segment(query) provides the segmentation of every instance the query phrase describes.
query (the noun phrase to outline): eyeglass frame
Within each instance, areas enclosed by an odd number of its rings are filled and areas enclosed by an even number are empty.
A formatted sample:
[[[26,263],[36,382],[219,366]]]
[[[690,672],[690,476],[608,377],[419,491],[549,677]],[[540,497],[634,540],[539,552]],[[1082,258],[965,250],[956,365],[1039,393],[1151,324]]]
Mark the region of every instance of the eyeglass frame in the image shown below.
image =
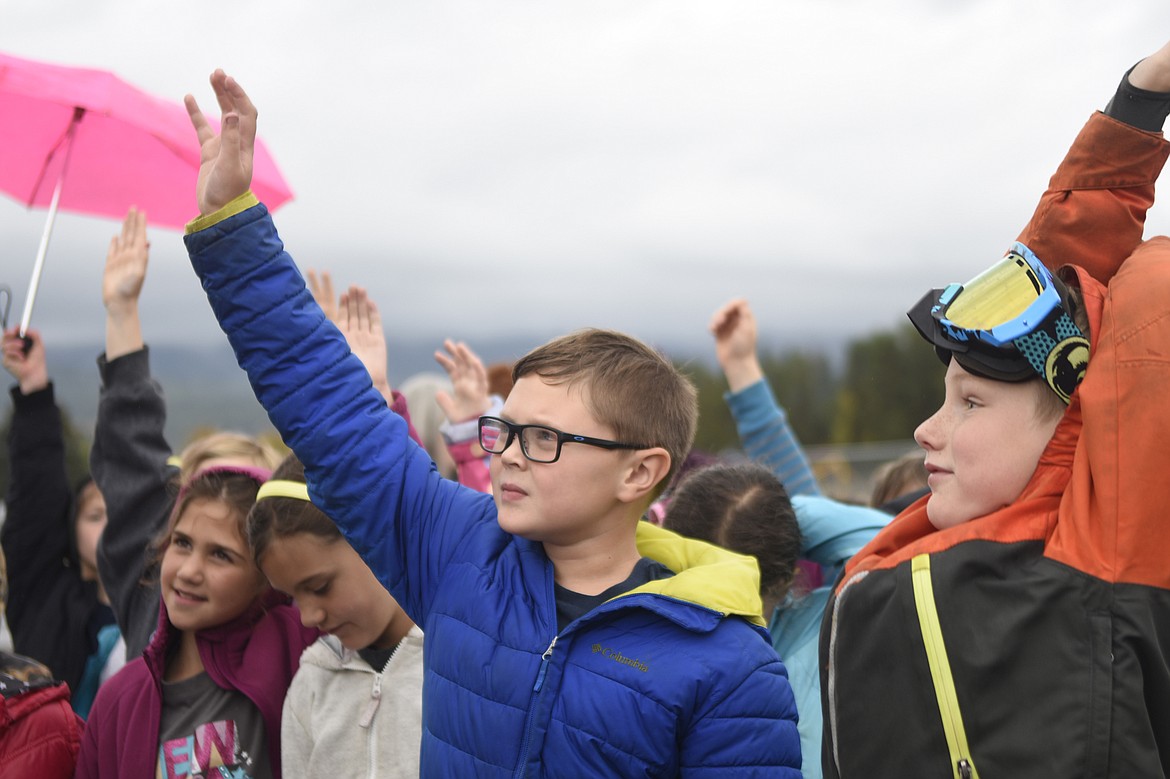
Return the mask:
[[[478,442],[485,452],[495,455],[503,454],[514,441],[518,439],[522,454],[529,461],[542,464],[555,463],[560,459],[563,443],[580,443],[609,450],[635,450],[653,448],[644,445],[621,442],[564,432],[547,425],[535,424],[515,424],[501,418],[492,416],[481,416],[478,420]],[[539,460],[531,456],[524,441],[524,432],[528,429],[539,429],[548,431],[557,435],[557,446],[555,454],[551,460]],[[488,449],[483,440],[485,422],[502,424],[507,430],[507,436],[504,445],[495,452]]]

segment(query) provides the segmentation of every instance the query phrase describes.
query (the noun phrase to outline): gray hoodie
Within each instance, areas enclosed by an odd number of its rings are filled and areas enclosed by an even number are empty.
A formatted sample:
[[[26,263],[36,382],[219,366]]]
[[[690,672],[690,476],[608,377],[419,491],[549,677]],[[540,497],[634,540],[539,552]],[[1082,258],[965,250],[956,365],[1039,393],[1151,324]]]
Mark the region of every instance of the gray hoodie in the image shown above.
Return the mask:
[[[418,778],[421,729],[423,666],[423,633],[414,626],[380,671],[374,669],[355,652],[344,648],[336,638],[327,634],[306,649],[301,658],[300,667],[288,691],[284,704],[281,732],[283,775],[285,779],[384,777],[407,779]]]

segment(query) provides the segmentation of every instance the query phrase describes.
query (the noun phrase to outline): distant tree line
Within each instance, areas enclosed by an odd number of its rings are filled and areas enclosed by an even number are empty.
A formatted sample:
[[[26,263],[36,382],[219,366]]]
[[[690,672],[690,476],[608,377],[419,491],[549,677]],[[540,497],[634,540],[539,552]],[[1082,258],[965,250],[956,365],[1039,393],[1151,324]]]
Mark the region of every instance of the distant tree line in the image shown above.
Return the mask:
[[[942,399],[942,376],[945,368],[910,324],[850,341],[843,361],[837,369],[825,353],[797,350],[761,355],[761,365],[800,440],[806,445],[860,443],[909,439],[917,425],[939,407]],[[719,368],[695,362],[679,365],[698,386],[700,398],[700,420],[695,447],[713,453],[739,447],[735,426],[723,398],[727,385]]]

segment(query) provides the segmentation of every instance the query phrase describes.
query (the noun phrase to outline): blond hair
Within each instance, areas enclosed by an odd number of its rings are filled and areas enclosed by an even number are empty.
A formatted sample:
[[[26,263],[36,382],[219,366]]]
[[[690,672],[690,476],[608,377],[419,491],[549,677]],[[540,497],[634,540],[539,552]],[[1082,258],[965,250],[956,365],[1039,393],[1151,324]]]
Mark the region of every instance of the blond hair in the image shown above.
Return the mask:
[[[271,471],[279,465],[284,455],[272,444],[260,438],[233,431],[217,431],[197,437],[179,454],[180,483],[185,484],[208,463],[214,461],[229,461],[243,465],[249,465]]]

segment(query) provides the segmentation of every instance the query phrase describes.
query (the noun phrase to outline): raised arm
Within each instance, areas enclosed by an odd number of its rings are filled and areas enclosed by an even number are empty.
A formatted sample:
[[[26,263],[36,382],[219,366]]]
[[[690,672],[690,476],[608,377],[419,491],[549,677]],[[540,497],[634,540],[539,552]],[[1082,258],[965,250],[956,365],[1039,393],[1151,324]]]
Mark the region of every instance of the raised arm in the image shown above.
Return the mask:
[[[402,394],[392,389],[388,379],[388,367],[387,344],[380,314],[374,302],[363,287],[352,286],[341,295],[333,309],[335,322],[353,352],[366,368],[374,386],[386,401],[387,405],[407,422],[410,438],[421,446],[422,442],[411,420],[406,399]],[[331,279],[325,273],[325,288],[331,295]],[[315,298],[320,302],[321,296],[309,284]],[[328,318],[329,309],[323,308]]]
[[[501,538],[491,497],[469,491],[440,477],[426,452],[410,441],[406,425],[372,386],[369,374],[313,300],[290,256],[285,251],[266,210],[248,190],[255,111],[237,84],[217,70],[211,79],[225,117],[222,140],[214,134],[191,97],[186,101],[203,150],[197,195],[202,216],[188,225],[185,239],[191,259],[212,307],[256,393],[282,437],[305,464],[311,498],[329,516],[414,621],[424,624],[436,583],[470,534]]]
[[[820,495],[820,489],[799,441],[788,423],[786,414],[777,402],[760,366],[757,352],[758,330],[753,312],[745,299],[734,299],[718,309],[712,317],[709,328],[715,340],[716,354],[728,382],[729,390],[725,397],[736,423],[741,442],[748,455],[771,469],[791,495]]]
[[[90,453],[90,470],[107,503],[108,523],[98,547],[98,570],[126,642],[128,658],[142,653],[157,623],[159,592],[157,585],[142,584],[148,572],[147,548],[164,527],[174,503],[169,487],[179,470],[167,463],[172,451],[164,436],[166,413],[162,389],[150,375],[149,352],[143,341],[139,315],[139,298],[145,279],[149,256],[145,214],[131,209],[125,218],[121,233],[110,241],[101,289],[106,310],[106,351],[98,360],[101,384],[93,447]]]
[[[31,344],[26,354],[17,326],[3,333],[3,365],[18,383],[10,390],[15,409],[8,435],[10,478],[6,500],[6,517],[0,536],[7,559],[9,582],[7,617],[18,652],[31,653],[33,648],[23,645],[32,623],[45,617],[38,608],[43,602],[41,595],[51,587],[62,570],[62,559],[69,556],[71,492],[66,476],[64,440],[60,415],[48,375],[44,343],[38,330],[30,329],[26,334]],[[55,673],[63,674],[65,669],[56,668]]]
[[[1154,199],[1154,184],[1170,152],[1170,147],[1159,132],[1170,104],[1170,44],[1139,63],[1125,78],[1105,112],[1092,115],[1052,178],[1032,218],[1018,239],[1053,269],[1068,264],[1079,265],[1099,281],[1106,284],[1141,240],[1146,214]]]

